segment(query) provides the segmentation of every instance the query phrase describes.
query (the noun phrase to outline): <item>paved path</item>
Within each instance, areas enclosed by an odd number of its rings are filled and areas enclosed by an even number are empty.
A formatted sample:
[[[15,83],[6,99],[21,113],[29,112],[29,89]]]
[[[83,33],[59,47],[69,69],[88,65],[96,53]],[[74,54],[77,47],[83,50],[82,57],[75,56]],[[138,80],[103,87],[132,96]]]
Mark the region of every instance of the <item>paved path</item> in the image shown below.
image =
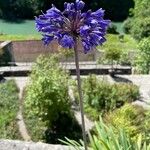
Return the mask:
[[[20,107],[19,105],[19,110],[17,116],[18,121],[17,119],[17,121],[20,133],[22,138],[26,141],[30,141],[31,139],[31,137],[30,137],[26,128],[26,125],[25,125],[22,113],[23,113],[22,96],[25,85],[26,86],[28,79],[28,77],[13,77],[9,78],[5,78],[8,79],[13,79],[15,80],[17,85],[19,89],[19,101],[20,99],[19,103]]]
[[[86,117],[86,115],[84,115],[85,125],[85,131],[88,132],[94,127],[94,122],[93,122]],[[81,113],[78,109],[80,108],[76,108],[79,106],[76,107],[76,106],[73,107],[75,115],[75,116],[79,124],[82,125],[81,117]],[[73,87],[69,86],[69,90],[68,91],[70,98],[73,104],[75,101],[75,100],[72,88]]]

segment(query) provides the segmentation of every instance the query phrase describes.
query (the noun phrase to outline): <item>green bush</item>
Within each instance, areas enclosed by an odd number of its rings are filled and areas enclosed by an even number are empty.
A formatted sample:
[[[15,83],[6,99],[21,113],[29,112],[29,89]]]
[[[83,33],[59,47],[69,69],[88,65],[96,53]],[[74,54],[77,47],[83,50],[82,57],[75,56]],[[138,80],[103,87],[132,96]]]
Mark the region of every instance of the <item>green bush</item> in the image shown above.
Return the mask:
[[[0,138],[9,139],[20,139],[19,131],[18,131],[16,118],[19,107],[18,93],[18,89],[15,82],[13,80],[9,80],[4,83],[1,83],[0,86]]]
[[[134,106],[130,104],[127,104],[122,107],[112,112],[110,112],[104,117],[107,124],[109,124],[113,126],[117,134],[118,128],[124,129],[128,135],[132,138],[133,141],[137,141],[136,140],[139,135],[142,135],[143,137],[143,142],[145,142],[150,143],[149,141],[150,139],[150,127],[148,125],[150,122],[150,118],[149,120],[150,114],[150,112],[145,110],[141,107],[137,106]]]
[[[137,59],[136,57],[134,64],[135,62],[134,66],[135,65],[137,72],[144,74],[148,74],[150,70],[150,36],[149,38],[145,38],[140,42],[138,46],[139,50],[137,55]]]
[[[76,139],[77,134],[82,133],[77,131],[81,130],[80,129],[80,127],[75,120],[72,112],[71,111],[71,107],[68,92],[68,75],[60,66],[58,62],[58,57],[56,56],[48,56],[47,58],[43,56],[40,56],[37,60],[36,64],[33,66],[31,76],[30,84],[27,86],[25,96],[25,114],[27,125],[32,136],[33,140],[39,140],[43,139],[45,141],[49,143],[57,143],[59,138],[63,136],[65,136],[65,132],[67,133],[71,132],[72,134],[66,134],[67,137],[67,135],[71,138],[75,138]],[[65,120],[63,125],[60,124],[62,120]],[[68,126],[67,122],[70,122],[69,126]],[[77,129],[78,127],[78,130],[74,130]],[[36,123],[35,125],[33,124]]]
[[[119,62],[120,65],[127,65],[131,66],[133,63],[133,61],[135,57],[134,52],[130,51],[123,51],[120,57]],[[133,55],[132,56],[129,54],[133,53]]]
[[[102,80],[98,79],[95,75],[91,75],[84,79],[82,84],[84,103],[85,101],[85,111],[86,111],[88,116],[93,119],[97,119],[97,118],[100,114],[100,113],[102,114],[111,110],[113,110],[122,106],[127,102],[132,102],[138,99],[140,95],[139,93],[139,89],[137,86],[130,83],[120,83],[112,84],[105,80]],[[77,100],[78,100],[77,91],[75,87],[74,89],[74,94]],[[93,111],[91,110],[95,108],[95,112],[91,115],[89,110]]]
[[[86,103],[92,107],[97,109],[99,111],[103,110],[106,111],[112,110],[116,108],[116,107],[120,107],[122,105],[126,102],[132,102],[138,98],[139,96],[139,91],[138,87],[132,84],[126,83],[115,84],[111,84],[107,81],[105,81],[97,79],[95,75],[91,75],[84,81],[83,86],[83,90],[85,103]]]
[[[96,122],[96,129],[95,134],[89,134],[90,142],[90,143],[88,146],[89,149],[92,150],[149,150],[150,148],[150,144],[147,143],[142,141],[143,140],[143,136],[141,135],[139,135],[135,141],[136,142],[132,141],[132,140],[129,134],[126,133],[125,130],[118,127],[117,130],[118,131],[118,135],[115,133],[114,128],[112,125],[107,125],[109,124],[104,123],[102,119],[101,118],[99,122]],[[66,144],[70,146],[72,146],[77,150],[81,150],[83,147],[83,142],[77,143],[77,142],[66,138],[66,141],[61,140],[61,142]]]
[[[119,60],[121,56],[121,51],[117,46],[113,45],[112,46],[112,47],[105,50],[104,59],[107,60],[111,65],[113,69],[114,62],[115,63],[117,63]]]

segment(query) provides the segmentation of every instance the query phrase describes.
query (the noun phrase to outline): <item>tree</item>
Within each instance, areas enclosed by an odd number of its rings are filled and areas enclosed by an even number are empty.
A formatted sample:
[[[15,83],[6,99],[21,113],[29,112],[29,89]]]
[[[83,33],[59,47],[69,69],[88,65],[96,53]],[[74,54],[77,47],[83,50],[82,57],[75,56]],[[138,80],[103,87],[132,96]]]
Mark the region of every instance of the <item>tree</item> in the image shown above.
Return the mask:
[[[135,6],[133,10],[131,10],[131,16],[132,14],[131,18],[129,18],[127,19],[124,27],[128,34],[129,32],[135,39],[140,40],[143,38],[148,37],[150,36],[150,6],[149,8],[150,4],[150,1],[148,0],[134,0],[135,4]]]
[[[150,36],[149,38],[145,38],[142,40],[141,41],[138,46],[138,50],[139,49],[137,57],[135,61],[135,65],[139,73],[141,73],[148,74],[150,71]]]

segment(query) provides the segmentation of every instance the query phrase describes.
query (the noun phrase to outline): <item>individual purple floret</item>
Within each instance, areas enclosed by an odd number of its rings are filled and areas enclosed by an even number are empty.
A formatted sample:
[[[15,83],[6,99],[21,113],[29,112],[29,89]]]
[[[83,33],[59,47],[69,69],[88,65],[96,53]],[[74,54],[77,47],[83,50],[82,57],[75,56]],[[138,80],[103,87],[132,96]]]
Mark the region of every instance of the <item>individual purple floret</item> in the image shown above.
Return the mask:
[[[42,33],[44,42],[47,46],[53,39],[58,40],[58,42],[62,47],[67,48],[73,48],[75,43],[75,37],[82,42],[82,43],[84,50],[85,54],[86,53],[93,48],[97,46],[102,44],[106,40],[105,38],[106,30],[110,22],[109,20],[105,20],[103,19],[104,15],[104,10],[100,9],[96,10],[98,11],[93,12],[90,10],[84,13],[81,13],[81,11],[84,7],[85,3],[81,0],[76,0],[76,2],[74,3],[65,3],[64,6],[64,11],[62,12],[58,10],[53,4],[51,9],[47,10],[45,14],[43,14],[38,17],[36,17],[36,29],[40,32]]]

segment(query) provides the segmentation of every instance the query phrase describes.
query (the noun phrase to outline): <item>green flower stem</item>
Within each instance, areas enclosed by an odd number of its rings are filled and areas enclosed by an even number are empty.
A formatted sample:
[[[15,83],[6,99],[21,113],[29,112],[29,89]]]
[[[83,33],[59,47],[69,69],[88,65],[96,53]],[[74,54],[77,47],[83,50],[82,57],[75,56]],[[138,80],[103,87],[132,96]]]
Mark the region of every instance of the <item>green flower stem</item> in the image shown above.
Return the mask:
[[[80,71],[79,66],[79,59],[78,52],[77,43],[77,39],[75,36],[75,44],[74,49],[75,57],[76,71],[78,86],[79,99],[80,107],[81,114],[82,126],[82,130],[83,138],[84,142],[85,150],[87,150],[87,143],[86,136],[85,125],[84,114],[83,99],[81,85]]]

